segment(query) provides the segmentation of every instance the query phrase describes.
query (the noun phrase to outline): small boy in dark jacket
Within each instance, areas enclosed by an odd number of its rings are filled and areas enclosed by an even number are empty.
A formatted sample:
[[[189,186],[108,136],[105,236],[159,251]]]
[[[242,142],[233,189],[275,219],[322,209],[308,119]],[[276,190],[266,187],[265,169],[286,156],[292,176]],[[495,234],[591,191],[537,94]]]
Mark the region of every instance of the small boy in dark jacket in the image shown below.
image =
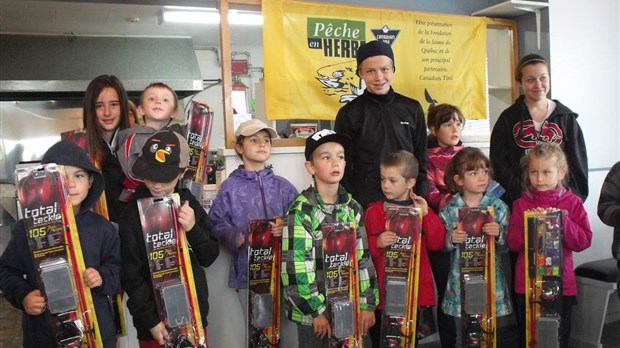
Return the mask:
[[[85,151],[70,141],[60,141],[53,146],[43,155],[42,164],[53,163],[64,166],[67,179],[67,189],[70,194],[85,265],[84,279],[86,284],[91,290],[100,332],[105,348],[116,347],[114,318],[108,300],[108,296],[114,296],[120,289],[121,264],[119,238],[115,227],[106,219],[90,210],[99,199],[104,189],[104,178],[98,169],[92,164]],[[21,219],[13,228],[11,240],[0,258],[0,287],[6,299],[15,307],[25,312],[22,318],[23,347],[58,347],[45,316],[47,304],[37,284],[37,279],[24,225]]]
[[[147,140],[138,159],[131,170],[144,179],[145,186],[138,188],[119,219],[121,246],[121,252],[123,259],[123,270],[122,285],[128,296],[127,306],[133,318],[133,323],[136,329],[140,347],[161,347],[169,337],[165,324],[160,321],[154,296],[142,227],[137,203],[139,199],[151,197],[163,197],[175,192],[179,194],[182,203],[178,215],[178,221],[185,232],[190,249],[190,256],[198,302],[203,325],[207,326],[208,302],[208,289],[206,276],[202,267],[207,267],[215,261],[219,254],[218,241],[212,235],[212,225],[207,214],[188,189],[178,189],[177,184],[189,164],[189,149],[186,141],[181,135],[168,131],[162,131],[154,134]]]

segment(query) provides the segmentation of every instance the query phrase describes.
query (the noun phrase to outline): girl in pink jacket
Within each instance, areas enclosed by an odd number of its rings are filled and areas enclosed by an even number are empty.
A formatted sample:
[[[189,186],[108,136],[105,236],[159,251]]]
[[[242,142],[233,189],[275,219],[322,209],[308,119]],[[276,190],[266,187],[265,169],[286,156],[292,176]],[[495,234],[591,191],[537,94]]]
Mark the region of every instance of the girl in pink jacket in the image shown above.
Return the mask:
[[[515,292],[517,296],[517,317],[521,333],[521,342],[525,342],[525,261],[526,253],[524,249],[524,212],[527,210],[555,208],[564,211],[563,218],[563,272],[562,276],[563,284],[563,291],[561,321],[560,325],[561,347],[568,347],[568,341],[570,334],[571,307],[576,304],[577,286],[573,266],[573,251],[578,252],[586,249],[591,245],[592,233],[586,211],[580,198],[562,184],[567,175],[567,161],[564,153],[559,145],[551,143],[540,143],[532,148],[522,161],[528,189],[514,203],[507,238],[509,248],[514,252],[518,253],[515,275]]]

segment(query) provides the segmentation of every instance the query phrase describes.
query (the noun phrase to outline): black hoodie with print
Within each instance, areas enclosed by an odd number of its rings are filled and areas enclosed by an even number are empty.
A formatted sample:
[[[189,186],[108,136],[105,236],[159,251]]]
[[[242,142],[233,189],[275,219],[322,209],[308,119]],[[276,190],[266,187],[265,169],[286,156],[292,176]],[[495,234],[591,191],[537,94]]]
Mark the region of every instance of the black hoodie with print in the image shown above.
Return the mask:
[[[525,189],[524,175],[521,166],[521,159],[532,147],[541,142],[558,143],[564,151],[568,162],[568,170],[567,185],[571,190],[585,201],[588,195],[588,166],[587,153],[583,133],[577,121],[578,114],[556,100],[556,108],[543,123],[540,133],[536,132],[533,121],[524,100],[524,96],[520,96],[511,106],[502,112],[495,125],[491,134],[490,151],[490,158],[495,174],[495,180],[506,189],[506,193],[501,198],[511,207],[513,201],[518,198]]]

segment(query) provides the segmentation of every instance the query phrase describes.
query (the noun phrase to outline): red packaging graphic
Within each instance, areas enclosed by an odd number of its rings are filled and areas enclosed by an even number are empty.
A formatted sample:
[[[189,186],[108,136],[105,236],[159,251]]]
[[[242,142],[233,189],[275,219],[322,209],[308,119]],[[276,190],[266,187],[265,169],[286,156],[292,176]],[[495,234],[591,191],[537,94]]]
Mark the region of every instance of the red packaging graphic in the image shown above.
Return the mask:
[[[180,197],[176,193],[168,196],[146,198],[138,200],[138,207],[140,214],[143,234],[151,276],[154,295],[160,319],[165,325],[171,338],[166,343],[166,347],[206,347],[206,338],[204,334],[198,303],[189,253],[189,249],[185,235],[177,220],[177,216],[180,203]]]
[[[15,182],[28,241],[40,290],[46,298],[47,304],[45,315],[59,347],[102,347],[91,291],[84,282],[83,276],[85,269],[83,256],[72,207],[68,200],[68,191],[66,190],[64,169],[54,164],[47,164],[38,166],[17,169],[15,173]]]

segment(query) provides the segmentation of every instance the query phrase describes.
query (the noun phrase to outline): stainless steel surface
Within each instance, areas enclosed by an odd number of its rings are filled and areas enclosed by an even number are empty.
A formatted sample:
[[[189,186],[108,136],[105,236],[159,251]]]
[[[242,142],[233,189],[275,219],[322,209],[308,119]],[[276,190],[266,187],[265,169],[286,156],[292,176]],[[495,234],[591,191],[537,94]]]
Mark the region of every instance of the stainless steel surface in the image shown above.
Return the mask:
[[[127,90],[139,93],[151,82],[164,82],[182,96],[197,93],[203,89],[202,79],[196,55],[191,38],[79,37],[20,35],[0,34],[0,68],[0,101],[18,100],[65,99],[69,98],[80,99],[89,82],[95,77],[102,74],[114,74],[124,82]]]
[[[66,131],[82,127],[82,113],[81,104],[61,101],[36,101],[30,102],[14,101],[12,102],[0,102],[0,157],[2,164],[0,168],[0,183],[13,183],[13,172],[17,163],[24,161],[38,161],[49,147],[60,140],[60,133]]]

